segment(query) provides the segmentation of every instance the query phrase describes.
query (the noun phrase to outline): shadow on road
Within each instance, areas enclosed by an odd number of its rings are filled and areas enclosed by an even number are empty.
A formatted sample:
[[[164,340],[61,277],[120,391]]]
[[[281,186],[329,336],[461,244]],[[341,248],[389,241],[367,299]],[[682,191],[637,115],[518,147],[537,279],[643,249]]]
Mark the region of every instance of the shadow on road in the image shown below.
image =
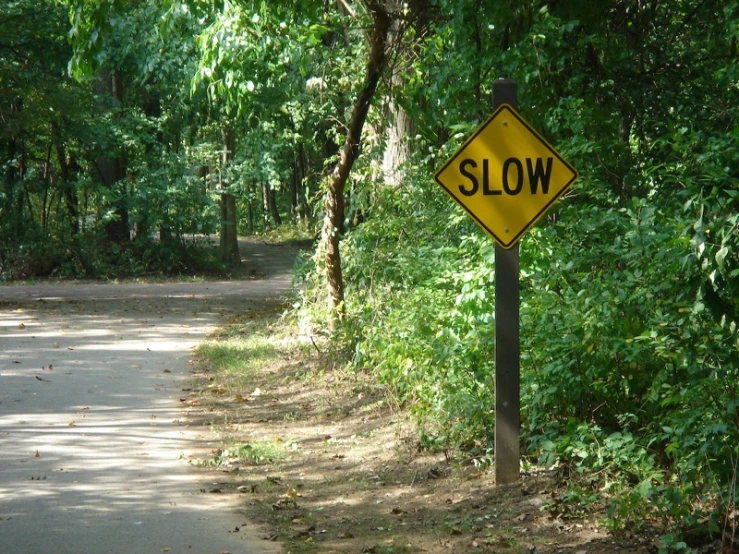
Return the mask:
[[[260,279],[156,284],[106,284],[74,283],[0,287],[0,541],[3,553],[121,553],[242,551],[258,553],[279,551],[274,544],[256,539],[256,529],[216,492],[218,484],[202,483],[184,460],[206,447],[211,438],[207,427],[188,428],[180,421],[182,392],[191,384],[189,360],[192,348],[227,315],[274,306],[290,290],[295,248],[249,244],[244,247],[245,262],[264,268]]]

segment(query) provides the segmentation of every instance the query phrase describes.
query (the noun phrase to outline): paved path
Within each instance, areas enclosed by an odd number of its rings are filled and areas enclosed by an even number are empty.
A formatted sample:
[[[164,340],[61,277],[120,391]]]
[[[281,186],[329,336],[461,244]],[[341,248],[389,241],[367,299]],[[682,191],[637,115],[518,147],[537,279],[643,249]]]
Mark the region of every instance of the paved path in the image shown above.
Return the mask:
[[[189,361],[191,350],[224,315],[260,307],[281,297],[290,287],[290,271],[295,249],[250,245],[243,254],[263,278],[243,281],[149,285],[52,285],[0,287],[0,554],[221,554],[281,552],[277,545],[258,538],[259,532],[239,514],[238,505],[223,495],[208,492],[218,486],[200,481],[202,477],[183,458],[201,449],[212,436],[203,428],[189,428],[180,418],[182,389],[190,386]]]

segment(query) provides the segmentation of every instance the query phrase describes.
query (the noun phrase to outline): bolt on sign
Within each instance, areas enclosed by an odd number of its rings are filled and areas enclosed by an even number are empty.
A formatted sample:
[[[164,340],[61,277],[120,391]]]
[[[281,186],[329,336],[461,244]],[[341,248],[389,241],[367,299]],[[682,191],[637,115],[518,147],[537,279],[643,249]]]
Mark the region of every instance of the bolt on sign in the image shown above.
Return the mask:
[[[506,249],[513,247],[522,236],[566,191],[578,177],[578,172],[508,104],[502,104],[435,174],[435,180],[499,245]]]

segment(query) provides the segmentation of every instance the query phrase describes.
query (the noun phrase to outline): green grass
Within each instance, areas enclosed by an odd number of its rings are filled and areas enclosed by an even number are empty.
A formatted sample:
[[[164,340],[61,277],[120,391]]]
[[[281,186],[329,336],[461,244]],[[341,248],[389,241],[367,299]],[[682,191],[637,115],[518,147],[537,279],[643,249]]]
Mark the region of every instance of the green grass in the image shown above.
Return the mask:
[[[275,346],[263,339],[242,339],[234,338],[216,342],[207,342],[199,344],[196,354],[205,358],[213,369],[219,372],[228,375],[236,373],[250,373],[257,369],[262,363],[275,357],[277,350]]]
[[[250,381],[256,373],[266,364],[280,356],[282,349],[280,345],[270,333],[268,326],[262,321],[256,320],[248,322],[231,324],[219,330],[213,338],[200,344],[195,353],[205,366],[218,374],[218,381],[229,387],[242,389],[248,386]]]
[[[279,229],[270,229],[250,235],[244,235],[247,237],[253,237],[274,244],[294,242],[303,242],[312,241],[315,237],[320,227],[318,223],[313,223],[309,225],[305,225],[301,223],[287,223],[282,225]]]
[[[295,451],[298,447],[297,442],[276,440],[270,440],[252,441],[241,443],[237,442],[233,442],[226,445],[211,459],[201,463],[201,465],[212,466],[219,466],[236,463],[255,465],[273,464],[286,460],[291,452]]]

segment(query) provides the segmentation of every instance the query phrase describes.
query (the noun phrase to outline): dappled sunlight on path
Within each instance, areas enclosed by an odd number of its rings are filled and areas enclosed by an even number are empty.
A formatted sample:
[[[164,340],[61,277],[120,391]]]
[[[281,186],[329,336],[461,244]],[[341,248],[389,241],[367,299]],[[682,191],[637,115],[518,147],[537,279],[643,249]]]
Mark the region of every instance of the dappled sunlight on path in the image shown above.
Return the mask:
[[[143,285],[44,285],[0,287],[0,552],[43,554],[189,552],[277,552],[276,545],[257,539],[257,530],[238,513],[236,504],[215,492],[218,484],[201,482],[186,460],[208,448],[209,428],[190,429],[180,419],[182,390],[192,386],[189,365],[192,349],[223,317],[274,303],[290,288],[290,275],[282,273],[263,280]]]

